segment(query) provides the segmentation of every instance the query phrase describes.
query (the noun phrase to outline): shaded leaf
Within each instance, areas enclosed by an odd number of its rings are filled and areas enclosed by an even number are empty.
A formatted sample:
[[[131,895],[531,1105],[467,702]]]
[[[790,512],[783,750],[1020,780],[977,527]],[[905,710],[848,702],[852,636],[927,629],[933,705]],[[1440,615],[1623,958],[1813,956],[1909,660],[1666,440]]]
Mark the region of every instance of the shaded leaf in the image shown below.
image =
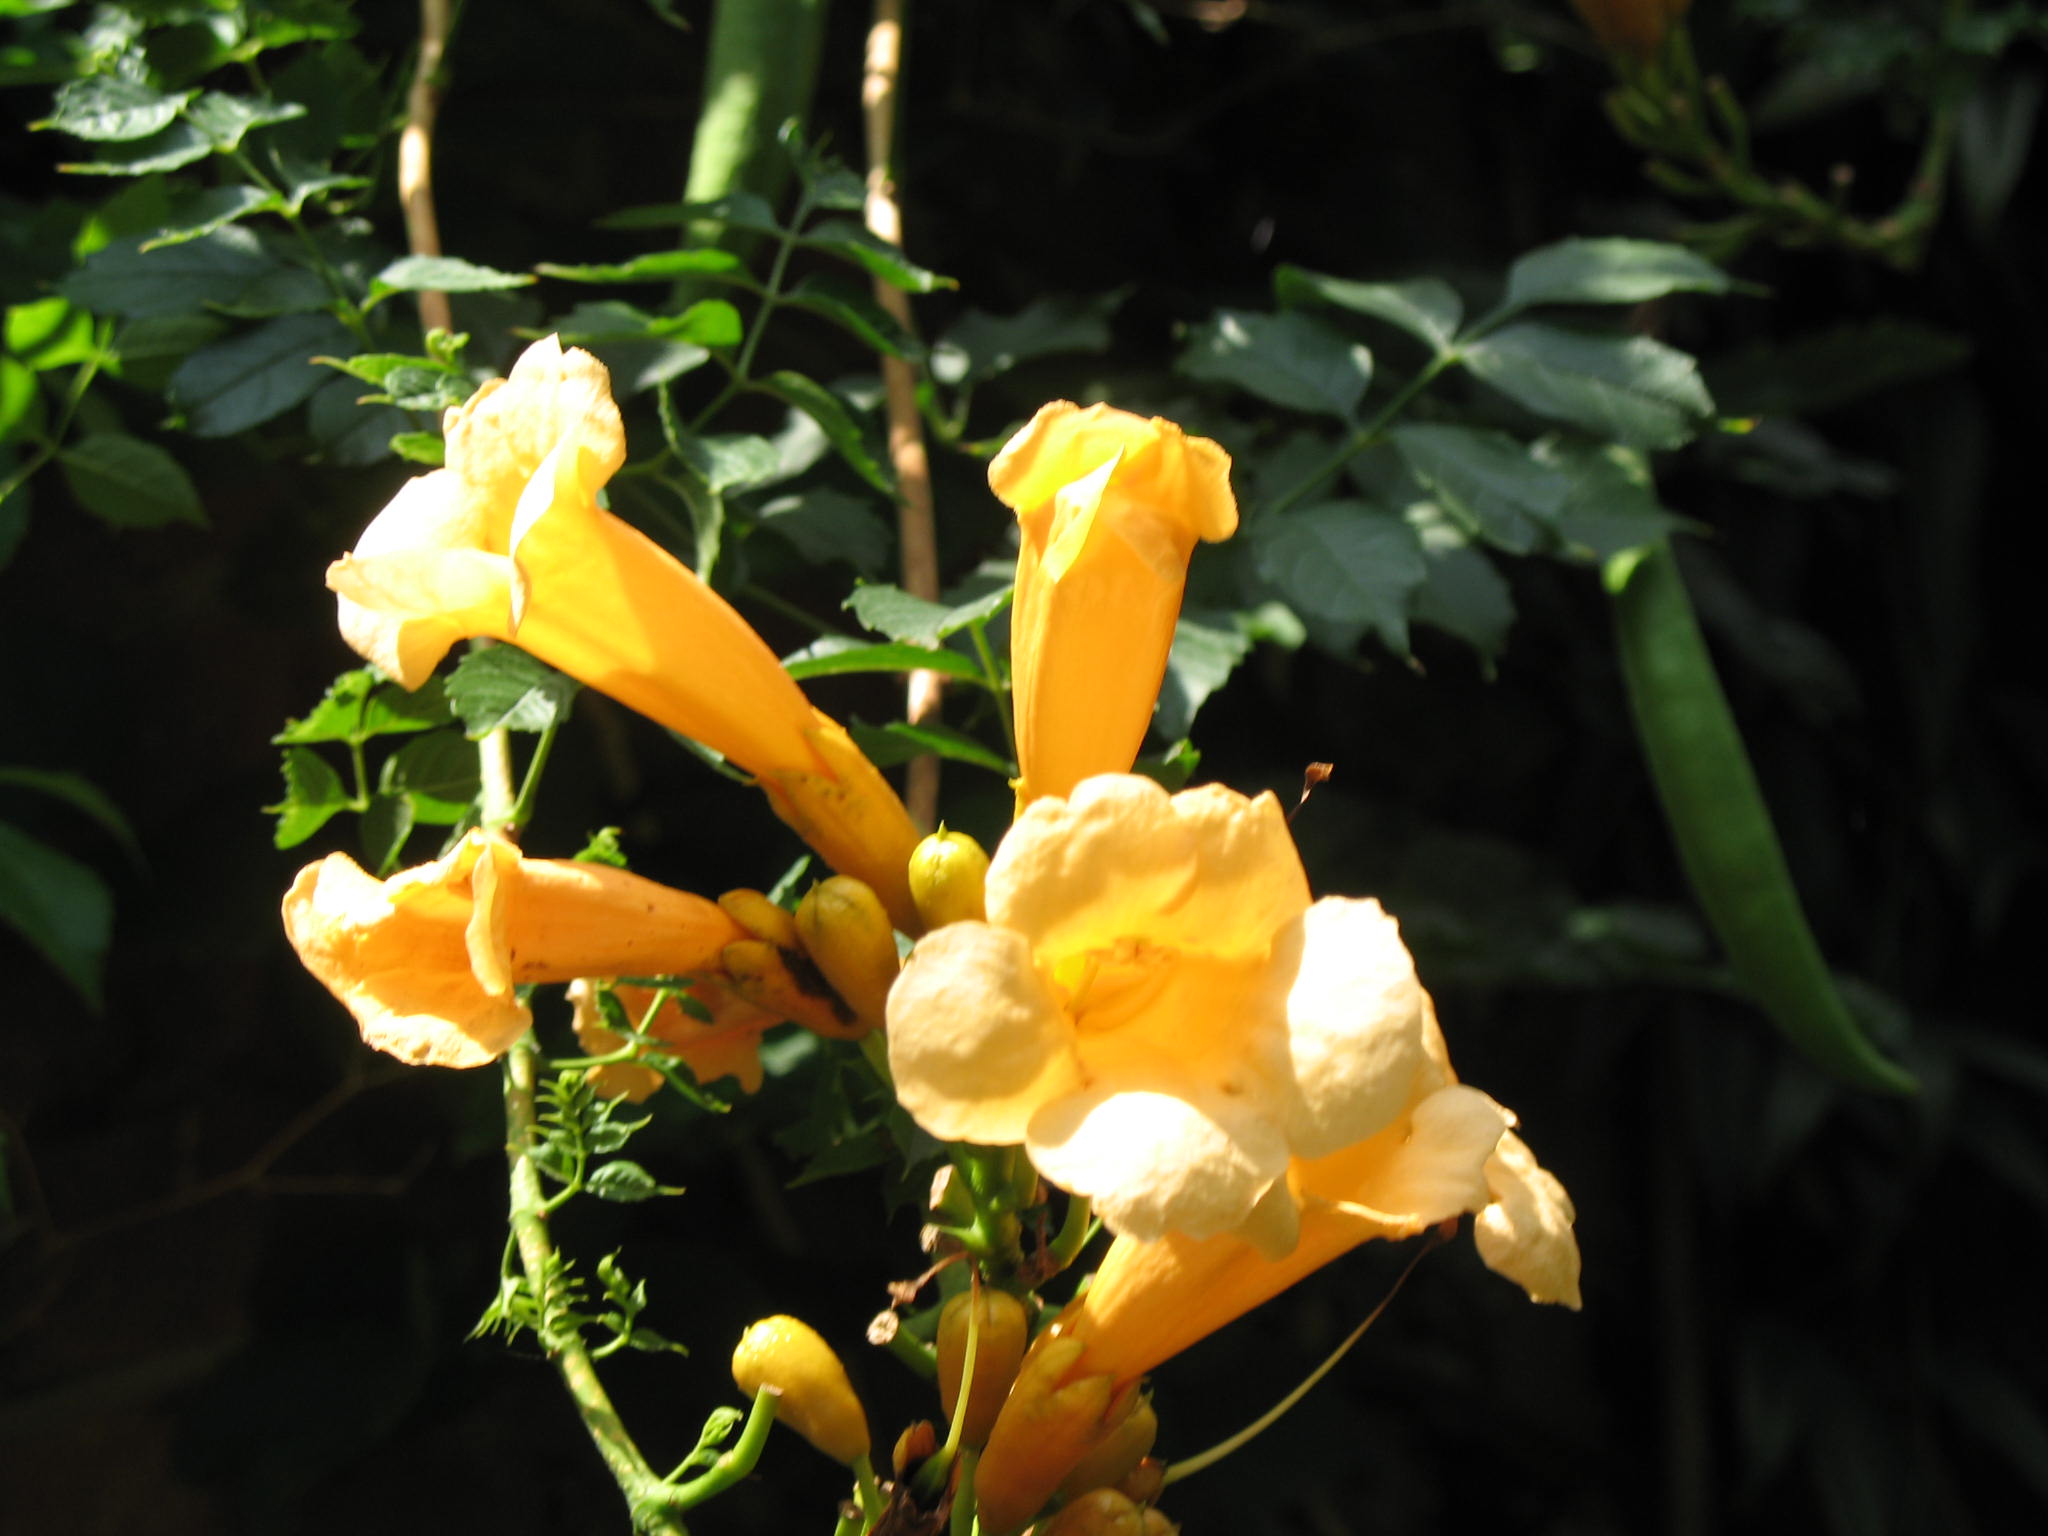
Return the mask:
[[[1017,772],[1014,764],[969,735],[936,722],[912,723],[894,720],[877,728],[856,720],[849,722],[848,731],[861,750],[879,767],[890,767],[927,753],[976,766],[1012,778]]]
[[[864,574],[883,568],[893,543],[894,533],[878,514],[871,501],[823,488],[774,499],[759,510],[759,526],[788,540],[807,561],[813,564],[842,559]]]
[[[1421,423],[1395,426],[1390,435],[1415,480],[1438,497],[1446,511],[1475,535],[1510,553],[1525,554],[1537,548],[1554,530],[1569,490],[1569,482],[1558,470],[1539,461],[1523,441],[1497,431],[1449,424]]]
[[[1275,297],[1284,307],[1320,303],[1383,320],[1410,334],[1439,355],[1448,350],[1463,315],[1463,304],[1455,290],[1441,280],[1428,278],[1396,283],[1363,283],[1332,277],[1284,264],[1274,272]]]
[[[902,643],[868,644],[842,637],[831,637],[819,640],[783,659],[784,668],[797,680],[860,673],[901,673],[916,670],[934,670],[965,681],[983,682],[980,667],[970,658],[949,649],[924,647]]]
[[[1333,501],[1264,518],[1252,528],[1252,551],[1259,571],[1298,612],[1354,631],[1370,629],[1400,656],[1408,653],[1408,617],[1410,597],[1428,573],[1417,534],[1399,517],[1357,501]]]
[[[1226,682],[1231,674],[1251,651],[1253,640],[1225,618],[1221,623],[1184,613],[1177,622],[1152,725],[1162,739],[1169,741],[1184,740],[1203,702]]]
[[[57,456],[69,488],[80,504],[113,527],[150,528],[181,522],[203,525],[206,521],[196,488],[186,472],[170,454],[156,445],[115,433],[94,433],[61,450]]]
[[[67,82],[57,90],[53,115],[32,125],[36,129],[61,131],[90,142],[123,142],[144,138],[167,127],[196,92],[165,93],[149,85],[109,75],[97,75]]]
[[[274,418],[310,397],[329,376],[311,360],[320,354],[345,346],[350,338],[339,322],[325,314],[294,314],[274,319],[251,331],[195,352],[173,373],[169,391],[186,413],[188,429],[200,437],[230,436]]]
[[[500,645],[467,651],[445,684],[449,707],[462,722],[469,739],[475,742],[497,729],[538,733],[565,720],[581,685],[514,646]]]
[[[1125,296],[1123,289],[1091,299],[1037,298],[1014,316],[997,316],[973,309],[961,314],[930,349],[928,369],[937,381],[949,385],[983,381],[1000,375],[1035,357],[1068,353],[1097,353],[1107,350],[1111,337],[1108,318]]]
[[[890,286],[920,294],[959,286],[956,280],[932,272],[908,260],[901,250],[849,219],[827,219],[814,226],[797,240],[796,244],[850,261]]]
[[[1734,285],[1728,275],[1712,263],[1681,246],[1628,238],[1573,238],[1528,253],[1511,265],[1502,311],[1509,313],[1542,304],[1635,304],[1680,291],[1727,293]]]
[[[859,585],[842,606],[852,610],[864,627],[888,635],[891,639],[928,647],[974,623],[985,621],[1008,606],[1013,596],[1013,587],[1005,586],[969,602],[953,607],[914,596],[892,585],[875,583]]]
[[[1535,414],[1580,426],[1589,432],[1637,447],[1674,448],[1689,442],[1715,409],[1691,357],[1646,337],[1575,332],[1538,322],[1524,322],[1499,330],[1463,348],[1462,359],[1475,376]]]
[[[409,797],[414,823],[432,825],[457,825],[473,810],[480,792],[478,751],[460,731],[438,730],[409,740],[384,762],[379,785],[381,791]]]
[[[95,1013],[102,1007],[101,970],[112,932],[113,904],[105,884],[87,865],[0,821],[0,922],[5,922],[62,975]]]
[[[1230,384],[1271,402],[1294,409],[1329,414],[1348,420],[1362,399],[1372,376],[1370,351],[1298,312],[1267,314],[1225,309],[1191,332],[1188,344],[1176,360],[1175,369],[1186,376]]]
[[[870,447],[861,426],[840,397],[803,375],[785,369],[758,381],[760,388],[804,412],[821,428],[835,451],[866,481],[886,495],[895,496],[894,475]]]
[[[456,293],[485,292],[528,286],[536,280],[532,275],[506,272],[447,256],[407,256],[394,261],[377,274],[370,283],[366,308],[395,293],[425,291]]]

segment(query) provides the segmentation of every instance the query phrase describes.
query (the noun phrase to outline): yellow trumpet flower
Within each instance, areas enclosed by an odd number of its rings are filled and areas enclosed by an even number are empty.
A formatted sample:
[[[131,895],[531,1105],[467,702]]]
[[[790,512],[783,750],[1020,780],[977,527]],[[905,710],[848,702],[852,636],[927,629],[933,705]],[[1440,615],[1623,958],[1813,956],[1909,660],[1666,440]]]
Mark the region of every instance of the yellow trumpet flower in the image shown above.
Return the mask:
[[[1021,806],[1041,796],[1066,794],[1091,774],[1126,772],[1139,752],[1163,678],[1194,544],[1228,538],[1237,527],[1237,509],[1229,484],[1230,459],[1220,446],[1159,418],[1147,419],[1105,406],[1054,402],[1043,407],[991,462],[988,479],[996,495],[1018,514],[1021,540],[1010,629]]]
[[[514,994],[516,985],[620,974],[688,974],[717,970],[722,948],[745,934],[716,904],[606,865],[526,858],[501,835],[474,830],[443,858],[379,881],[339,852],[301,870],[284,900],[282,918],[302,963],[354,1014],[366,1043],[410,1063],[463,1067],[482,1065],[502,1055],[530,1024],[529,1011]]]
[[[897,797],[839,724],[813,707],[753,628],[696,575],[648,538],[597,505],[596,492],[625,461],[625,436],[603,364],[551,337],[529,346],[506,379],[492,381],[446,418],[447,466],[409,481],[326,577],[339,599],[339,628],[351,647],[409,689],[423,683],[456,640],[482,635],[507,641],[666,726],[710,746],[756,777],[776,812],[835,868],[873,885],[899,925],[916,927],[904,867],[919,837]]]

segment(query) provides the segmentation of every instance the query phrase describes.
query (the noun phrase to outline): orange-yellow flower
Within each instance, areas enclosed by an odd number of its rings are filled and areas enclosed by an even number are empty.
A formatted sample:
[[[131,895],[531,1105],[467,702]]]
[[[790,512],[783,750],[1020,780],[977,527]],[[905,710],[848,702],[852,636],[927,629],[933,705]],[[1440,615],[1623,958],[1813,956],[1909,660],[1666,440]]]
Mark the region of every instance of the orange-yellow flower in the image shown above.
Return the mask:
[[[746,1093],[758,1091],[764,1078],[759,1049],[761,1035],[780,1021],[779,1016],[747,1002],[716,977],[699,977],[680,989],[711,1015],[708,1021],[691,1015],[677,996],[668,996],[651,1019],[647,1014],[657,995],[653,989],[624,983],[613,988],[631,1023],[661,1041],[671,1055],[683,1062],[700,1085],[731,1075]],[[611,1055],[629,1043],[605,1024],[597,985],[587,977],[572,982],[567,994],[573,1008],[572,1024],[580,1045],[590,1055]],[[665,1080],[654,1067],[616,1063],[591,1069],[590,1082],[600,1095],[640,1103],[658,1091]]]
[[[1021,540],[1010,629],[1021,805],[1043,795],[1065,795],[1086,776],[1127,771],[1142,745],[1166,666],[1192,551],[1197,540],[1220,541],[1236,531],[1238,510],[1228,482],[1230,459],[1218,445],[1159,418],[1147,419],[1108,407],[1056,402],[1043,407],[991,462],[988,479],[996,495],[1018,514]]]
[[[606,865],[525,858],[505,837],[475,830],[440,860],[379,881],[339,852],[302,870],[282,903],[285,928],[304,965],[354,1014],[367,1044],[412,1063],[464,1067],[485,1064],[503,1053],[529,1027],[530,1015],[513,990],[520,984],[569,981],[584,976],[690,974],[717,970],[721,949],[746,933],[715,904]]]
[[[834,867],[875,887],[899,925],[915,928],[904,869],[918,835],[894,792],[836,722],[813,707],[754,630],[696,575],[649,539],[597,505],[596,492],[625,460],[624,432],[602,363],[549,337],[528,347],[506,379],[492,381],[448,416],[446,466],[408,482],[326,577],[339,596],[339,628],[351,646],[408,688],[422,684],[456,640],[483,635],[516,643],[531,654],[661,723],[716,749],[758,779],[775,810]]]

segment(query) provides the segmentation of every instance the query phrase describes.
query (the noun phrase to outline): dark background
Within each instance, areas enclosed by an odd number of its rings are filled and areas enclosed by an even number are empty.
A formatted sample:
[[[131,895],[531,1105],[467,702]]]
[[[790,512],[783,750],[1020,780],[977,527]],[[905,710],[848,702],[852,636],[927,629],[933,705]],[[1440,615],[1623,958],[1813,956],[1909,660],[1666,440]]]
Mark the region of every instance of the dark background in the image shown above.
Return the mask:
[[[2048,1494],[2037,1234],[2048,1209],[2047,1066],[2030,972],[2040,946],[2048,713],[2036,683],[2039,568],[2019,534],[2037,516],[2044,188],[2038,162],[1994,221],[1953,210],[1910,274],[1823,250],[1750,250],[1735,268],[1768,294],[1685,306],[1666,318],[1737,411],[1744,350],[1887,315],[1936,325],[1968,343],[1960,365],[1804,413],[1832,445],[1890,471],[1880,494],[1791,497],[1737,477],[1710,444],[1659,466],[1665,500],[1716,531],[1688,568],[1820,940],[1926,1091],[1909,1105],[1833,1089],[1738,1002],[1673,980],[1691,954],[1687,901],[1629,725],[1594,576],[1533,560],[1510,570],[1520,616],[1496,678],[1443,636],[1418,632],[1418,665],[1261,648],[1197,723],[1203,777],[1286,788],[1310,759],[1338,765],[1295,826],[1318,891],[1379,894],[1404,921],[1466,1077],[1508,1103],[1579,1204],[1586,1311],[1534,1310],[1459,1243],[1429,1258],[1368,1340],[1279,1429],[1166,1498],[1190,1532],[1426,1532],[1997,1531],[2040,1522]],[[211,527],[120,535],[48,498],[0,586],[0,759],[86,773],[123,807],[141,838],[143,868],[49,805],[10,796],[8,814],[99,866],[120,903],[105,1014],[94,1018],[12,935],[0,935],[0,1093],[17,1215],[0,1250],[0,1528],[10,1532],[621,1531],[624,1512],[549,1368],[529,1346],[464,1341],[496,1284],[504,1190],[496,1073],[407,1072],[369,1054],[282,942],[276,904],[294,870],[340,837],[280,854],[257,808],[278,793],[272,733],[348,665],[319,578],[402,474],[308,467],[289,446],[171,439],[205,493]],[[1057,394],[1166,407],[1175,327],[1223,303],[1261,304],[1277,262],[1371,279],[1434,272],[1470,284],[1547,239],[1677,227],[1599,113],[1607,71],[1564,7],[1335,6],[1161,7],[1161,37],[1123,3],[924,5],[913,18],[902,183],[910,253],[961,286],[919,303],[921,322],[1132,285],[1109,357],[1036,363],[978,399],[971,431],[992,436]],[[935,1404],[859,1336],[887,1278],[916,1271],[915,1220],[858,1179],[788,1188],[774,1093],[726,1118],[671,1116],[635,1146],[686,1198],[564,1217],[565,1246],[592,1258],[620,1245],[688,1359],[619,1357],[607,1376],[652,1461],[679,1458],[729,1386],[725,1347],[755,1314],[797,1311],[842,1346],[884,1441]],[[630,0],[525,0],[458,33],[437,150],[447,248],[504,269],[637,250],[592,218],[678,192],[695,114],[701,42]],[[771,880],[791,849],[762,847],[759,806],[623,713],[585,696],[528,845],[566,853],[594,826],[622,823],[638,870],[704,892]],[[1163,1452],[1191,1454],[1277,1400],[1379,1298],[1405,1254],[1358,1252],[1158,1373]],[[1880,93],[1762,140],[1765,160],[1815,181],[1848,159],[1872,208],[1892,199],[1913,157],[1910,100]],[[756,1479],[694,1520],[703,1532],[826,1528],[837,1472],[787,1436]],[[942,543],[952,576],[999,549],[1005,518],[963,459],[941,465]],[[832,16],[815,124],[855,154],[862,11]],[[1701,56],[1748,91],[1772,77],[1785,34],[1701,11]],[[820,613],[837,604],[844,571],[756,570]],[[45,144],[9,135],[18,196],[59,191]],[[363,5],[369,56],[402,59],[410,11]],[[1002,799],[952,769],[954,820],[994,832]],[[886,691],[818,690],[827,709],[886,717]],[[859,367],[791,337],[794,367]],[[2022,46],[2000,68],[2040,77],[2039,51]],[[12,92],[14,127],[47,105]]]

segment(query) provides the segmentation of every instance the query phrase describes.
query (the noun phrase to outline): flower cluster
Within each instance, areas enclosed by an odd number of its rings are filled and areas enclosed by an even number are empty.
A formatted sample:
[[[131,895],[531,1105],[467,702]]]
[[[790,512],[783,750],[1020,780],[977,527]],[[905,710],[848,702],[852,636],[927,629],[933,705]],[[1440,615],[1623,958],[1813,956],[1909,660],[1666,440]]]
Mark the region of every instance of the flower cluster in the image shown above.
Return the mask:
[[[774,810],[840,871],[791,915],[751,891],[710,902],[609,867],[527,858],[501,833],[469,831],[436,862],[378,882],[339,853],[303,871],[285,900],[285,926],[306,965],[351,1009],[368,1043],[414,1062],[467,1067],[496,1058],[529,1026],[521,984],[567,981],[598,1091],[642,1099],[662,1081],[634,1052],[656,1044],[698,1076],[760,1084],[759,1036],[785,1017],[843,1039],[885,1024],[888,1073],[904,1110],[936,1138],[1021,1151],[1043,1180],[1089,1202],[1116,1238],[1086,1291],[1027,1347],[1024,1309],[984,1310],[988,1371],[973,1393],[983,1530],[1017,1530],[1058,1493],[1137,1514],[1125,1475],[1152,1442],[1138,1377],[1363,1241],[1406,1238],[1471,1213],[1481,1259],[1541,1301],[1580,1305],[1571,1201],[1516,1134],[1513,1113],[1455,1077],[1433,1007],[1393,918],[1374,900],[1313,896],[1281,805],[1213,784],[1175,794],[1129,771],[1149,724],[1196,543],[1229,537],[1238,521],[1223,449],[1164,421],[1059,402],[1042,409],[990,465],[990,486],[1017,513],[1020,541],[1012,632],[1019,814],[990,861],[957,836],[918,842],[903,806],[838,725],[812,707],[757,634],[688,569],[598,505],[597,490],[624,462],[624,435],[601,364],[548,339],[447,419],[447,465],[408,484],[329,573],[347,641],[408,688],[423,682],[458,638],[505,639],[724,755],[756,777]],[[784,1391],[793,1423],[840,1458],[865,1463],[866,1425],[835,1362],[802,1324],[772,1318],[744,1342],[734,1369],[748,1391]],[[627,1040],[598,1007],[607,987],[636,1032]],[[899,975],[893,928],[923,935]],[[957,1307],[942,1327],[941,1352],[961,1350]],[[675,977],[667,991],[600,978]]]

